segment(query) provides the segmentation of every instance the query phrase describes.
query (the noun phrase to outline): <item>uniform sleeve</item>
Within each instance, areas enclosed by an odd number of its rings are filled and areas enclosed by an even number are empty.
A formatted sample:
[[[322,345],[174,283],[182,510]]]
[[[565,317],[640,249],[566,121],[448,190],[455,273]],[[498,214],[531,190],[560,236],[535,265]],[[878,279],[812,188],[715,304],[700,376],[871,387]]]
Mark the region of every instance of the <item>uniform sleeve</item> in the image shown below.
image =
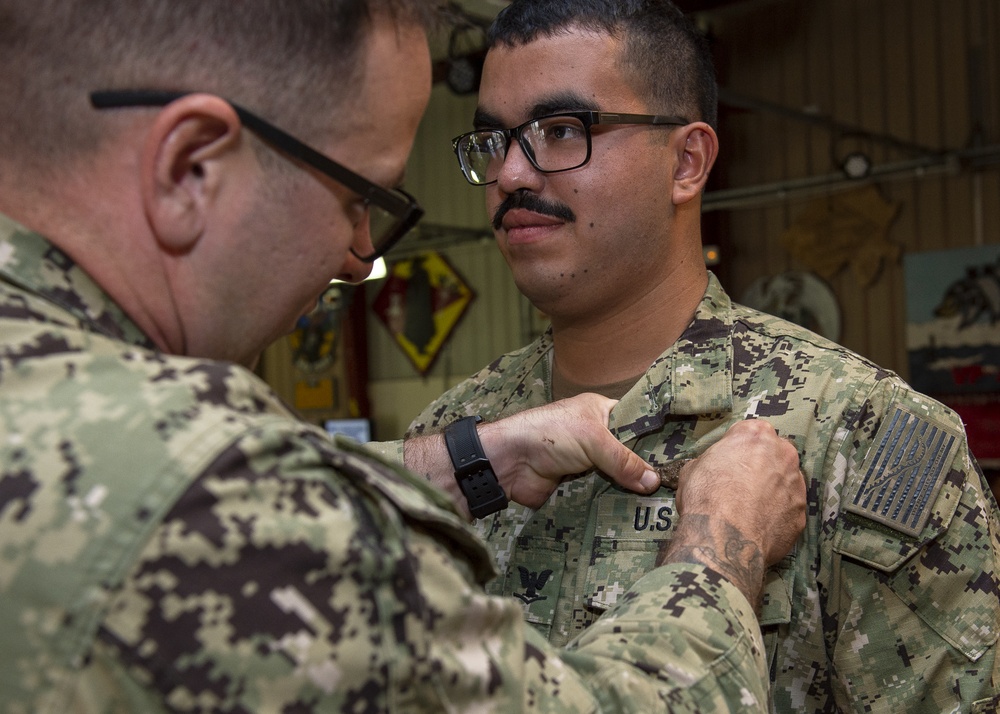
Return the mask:
[[[364,445],[371,451],[379,455],[382,459],[400,464],[402,464],[404,459],[404,444],[403,440],[398,440],[394,441],[369,442]]]
[[[137,559],[123,586],[111,595],[95,649],[77,686],[76,700],[97,703],[106,711],[159,711],[161,698],[175,711],[264,712],[388,711],[393,712],[648,712],[672,707],[675,712],[763,710],[766,705],[760,635],[750,606],[730,583],[698,565],[671,566],[650,574],[620,600],[618,607],[564,651],[555,650],[524,623],[516,601],[487,596],[481,588],[487,551],[456,513],[440,510],[393,469],[335,447],[322,434],[260,434],[248,435],[223,453],[178,500]]]
[[[840,511],[831,540],[834,591],[827,593],[831,618],[825,629],[835,634],[831,650],[837,676],[837,704],[842,708],[879,712],[912,711],[918,701],[922,711],[994,711],[998,704],[997,638],[1000,633],[1000,532],[996,503],[968,448],[962,424],[949,409],[902,386],[873,389],[852,432],[848,434],[833,457],[832,468],[844,481]]]
[[[677,564],[660,567],[640,579],[618,604],[572,642],[562,656],[600,700],[601,711],[651,712],[665,709],[674,712],[750,712],[767,710],[768,702],[763,644],[754,610],[735,586],[711,570],[698,566]]]

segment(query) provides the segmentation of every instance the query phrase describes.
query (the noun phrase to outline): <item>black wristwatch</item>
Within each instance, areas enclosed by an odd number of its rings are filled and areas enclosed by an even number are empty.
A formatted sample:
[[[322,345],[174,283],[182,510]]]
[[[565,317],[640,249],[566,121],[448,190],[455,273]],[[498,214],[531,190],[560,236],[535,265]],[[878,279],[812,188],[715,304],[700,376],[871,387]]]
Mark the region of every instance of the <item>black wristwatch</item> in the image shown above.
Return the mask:
[[[473,518],[481,518],[506,508],[508,504],[508,499],[499,483],[489,460],[484,453],[477,431],[476,426],[482,419],[478,415],[460,419],[444,428],[445,442],[455,470],[455,477],[468,503]]]

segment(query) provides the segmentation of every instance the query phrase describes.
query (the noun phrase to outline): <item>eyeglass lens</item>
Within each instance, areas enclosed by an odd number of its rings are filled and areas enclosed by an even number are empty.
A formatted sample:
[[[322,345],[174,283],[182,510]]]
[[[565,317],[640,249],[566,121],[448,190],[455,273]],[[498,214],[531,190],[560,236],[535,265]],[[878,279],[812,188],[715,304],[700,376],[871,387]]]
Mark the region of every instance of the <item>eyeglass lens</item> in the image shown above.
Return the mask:
[[[394,245],[398,238],[402,237],[402,232],[406,232],[402,229],[403,222],[399,217],[374,204],[369,204],[369,231],[373,250],[372,255],[378,257]]]
[[[510,132],[517,137],[521,148],[535,167],[540,171],[551,172],[568,170],[583,165],[589,157],[589,144],[588,129],[584,122],[578,118],[569,116],[555,116],[534,120]],[[471,133],[463,137],[457,148],[462,167],[471,183],[486,184],[495,181],[505,160],[508,143],[505,131],[485,130]]]

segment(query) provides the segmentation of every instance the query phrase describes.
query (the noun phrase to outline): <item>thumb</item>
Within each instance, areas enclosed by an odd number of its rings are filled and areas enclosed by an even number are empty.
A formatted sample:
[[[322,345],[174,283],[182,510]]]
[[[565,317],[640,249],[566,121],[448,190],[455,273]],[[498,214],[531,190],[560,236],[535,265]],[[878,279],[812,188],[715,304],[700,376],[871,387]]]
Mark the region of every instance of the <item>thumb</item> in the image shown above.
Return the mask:
[[[636,454],[616,440],[612,438],[613,445],[609,444],[607,448],[592,457],[595,465],[614,480],[620,487],[633,491],[645,494],[652,493],[660,487],[661,481],[658,474],[649,464]]]

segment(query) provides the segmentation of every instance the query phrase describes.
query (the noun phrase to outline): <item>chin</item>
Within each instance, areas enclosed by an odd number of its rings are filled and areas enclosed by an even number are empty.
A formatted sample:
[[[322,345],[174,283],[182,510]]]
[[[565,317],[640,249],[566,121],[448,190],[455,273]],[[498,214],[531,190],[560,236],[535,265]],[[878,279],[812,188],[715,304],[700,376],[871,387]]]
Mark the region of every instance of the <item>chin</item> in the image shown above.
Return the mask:
[[[239,364],[247,369],[251,371],[256,371],[261,359],[261,354],[257,353],[241,361]]]
[[[536,285],[533,290],[531,287],[525,288],[518,288],[535,309],[546,315],[559,314],[561,311],[559,307],[565,305],[565,300],[567,296],[565,291],[552,289],[550,285],[548,289],[538,289]]]

